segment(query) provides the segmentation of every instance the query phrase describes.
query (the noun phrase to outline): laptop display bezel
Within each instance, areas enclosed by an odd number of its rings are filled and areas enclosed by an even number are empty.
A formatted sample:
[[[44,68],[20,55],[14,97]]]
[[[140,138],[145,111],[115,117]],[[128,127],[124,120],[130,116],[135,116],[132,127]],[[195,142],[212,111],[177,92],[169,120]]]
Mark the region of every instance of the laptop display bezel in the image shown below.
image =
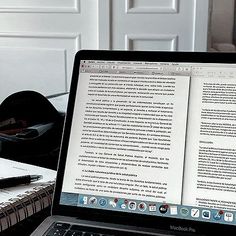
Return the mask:
[[[76,217],[83,219],[120,224],[132,225],[156,229],[160,229],[169,231],[172,225],[182,227],[183,229],[190,228],[196,230],[195,234],[211,235],[215,232],[219,234],[227,231],[230,235],[230,232],[236,232],[236,227],[229,225],[196,221],[154,216],[142,215],[124,212],[111,211],[81,207],[77,207],[61,205],[59,204],[65,166],[68,146],[73,115],[79,76],[80,61],[83,60],[134,61],[163,62],[173,62],[196,63],[223,63],[236,64],[236,53],[212,53],[190,52],[152,52],[112,51],[90,50],[82,50],[77,53],[75,57],[74,65],[67,111],[60,155],[60,159],[58,167],[58,172],[54,196],[52,212],[53,215],[62,215]]]

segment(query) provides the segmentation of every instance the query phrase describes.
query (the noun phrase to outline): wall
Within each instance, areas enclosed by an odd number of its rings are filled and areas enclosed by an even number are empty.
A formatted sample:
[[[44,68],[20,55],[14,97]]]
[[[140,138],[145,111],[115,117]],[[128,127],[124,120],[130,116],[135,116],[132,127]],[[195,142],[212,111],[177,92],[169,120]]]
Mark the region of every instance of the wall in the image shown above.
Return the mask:
[[[212,19],[211,31],[212,35],[212,41],[215,43],[232,43],[233,37],[234,16],[235,4],[235,0],[213,0]]]

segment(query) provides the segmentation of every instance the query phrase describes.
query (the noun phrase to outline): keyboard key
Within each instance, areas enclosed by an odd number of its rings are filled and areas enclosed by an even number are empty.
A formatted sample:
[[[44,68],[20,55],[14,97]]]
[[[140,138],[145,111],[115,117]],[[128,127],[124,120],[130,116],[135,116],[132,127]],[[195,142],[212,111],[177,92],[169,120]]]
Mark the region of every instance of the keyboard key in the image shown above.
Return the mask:
[[[58,222],[54,224],[53,228],[60,229],[69,229],[70,225],[71,224]]]
[[[84,233],[80,231],[76,231],[72,230],[74,231],[70,230],[66,232],[68,233],[65,234],[65,236],[82,236],[83,234]]]
[[[87,231],[88,228],[83,226],[77,225],[72,225],[70,229],[70,230],[79,231]]]
[[[64,229],[57,229],[53,228],[45,235],[48,236],[63,236],[65,234],[66,230]]]
[[[83,236],[99,236],[101,235],[97,233],[85,232]]]

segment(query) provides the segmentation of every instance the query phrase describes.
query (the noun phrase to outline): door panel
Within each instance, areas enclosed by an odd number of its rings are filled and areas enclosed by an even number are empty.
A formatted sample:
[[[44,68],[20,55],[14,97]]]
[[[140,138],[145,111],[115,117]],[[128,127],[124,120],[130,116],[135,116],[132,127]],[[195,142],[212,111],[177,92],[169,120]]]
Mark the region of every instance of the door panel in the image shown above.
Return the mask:
[[[176,13],[178,10],[179,1],[177,0],[126,0],[125,5],[126,3],[126,12],[129,13],[148,13],[146,14],[153,13]]]
[[[125,43],[125,49],[128,50],[148,50],[146,51],[154,50],[173,51],[177,51],[177,42],[178,38],[177,35],[172,35],[170,34],[166,35],[158,34],[160,35],[140,34],[135,35],[133,34],[126,34]]]
[[[48,1],[42,0],[36,0],[32,1],[26,0],[17,0],[19,1],[13,0],[1,0],[0,3],[0,12],[34,12],[49,13],[58,12],[62,13],[69,12],[73,13],[74,12],[79,12],[79,8],[80,2],[76,0],[66,0],[68,1],[60,0],[46,0]]]

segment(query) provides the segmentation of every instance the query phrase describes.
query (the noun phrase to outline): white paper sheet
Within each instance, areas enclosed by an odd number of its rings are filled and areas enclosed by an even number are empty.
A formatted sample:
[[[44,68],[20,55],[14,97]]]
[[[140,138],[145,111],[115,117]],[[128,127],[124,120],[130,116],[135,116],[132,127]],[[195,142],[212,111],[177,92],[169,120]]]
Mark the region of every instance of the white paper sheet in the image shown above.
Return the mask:
[[[0,178],[12,177],[26,175],[42,175],[43,179],[28,185],[22,185],[14,187],[4,189],[0,189],[0,207],[1,209],[1,204],[3,204],[13,198],[18,198],[21,194],[25,194],[27,192],[33,191],[38,187],[45,184],[49,184],[55,182],[56,173],[57,172],[53,170],[40,167],[22,163],[14,161],[1,158],[0,159]]]

